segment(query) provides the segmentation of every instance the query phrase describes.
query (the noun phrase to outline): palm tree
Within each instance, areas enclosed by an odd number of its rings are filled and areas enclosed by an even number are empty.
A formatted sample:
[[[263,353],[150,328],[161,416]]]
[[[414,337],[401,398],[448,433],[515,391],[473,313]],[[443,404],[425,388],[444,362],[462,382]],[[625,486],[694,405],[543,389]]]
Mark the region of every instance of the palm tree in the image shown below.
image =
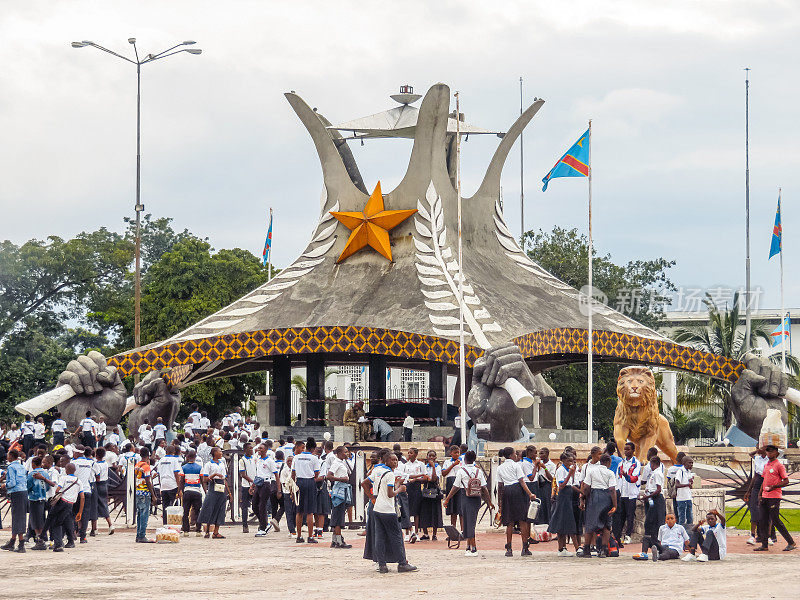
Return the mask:
[[[306,378],[300,375],[296,375],[291,378],[291,385],[297,389],[303,399],[307,398],[307,383]],[[331,376],[340,373],[339,369],[333,368],[326,368],[324,376],[326,381]]]
[[[665,416],[669,422],[676,444],[685,444],[689,438],[701,438],[706,431],[713,430],[717,420],[715,416],[708,412],[703,410],[696,410],[689,412],[682,411],[678,408],[672,409],[668,407],[664,407]]]
[[[755,347],[759,339],[771,343],[770,332],[762,321],[751,321],[750,344],[745,344],[745,333],[737,329],[741,319],[738,292],[734,294],[732,308],[721,311],[711,296],[707,293],[704,303],[707,307],[709,319],[707,325],[699,326],[681,327],[676,329],[673,338],[676,342],[685,344],[704,351],[735,360],[739,362],[747,351],[747,347]],[[691,410],[716,405],[722,408],[723,427],[727,429],[732,424],[732,415],[730,407],[730,395],[731,383],[694,375],[686,375],[681,378],[678,393],[678,403],[681,408]],[[786,354],[787,371],[791,374],[796,374],[800,365],[796,357]],[[780,364],[780,354],[769,357],[772,362]]]

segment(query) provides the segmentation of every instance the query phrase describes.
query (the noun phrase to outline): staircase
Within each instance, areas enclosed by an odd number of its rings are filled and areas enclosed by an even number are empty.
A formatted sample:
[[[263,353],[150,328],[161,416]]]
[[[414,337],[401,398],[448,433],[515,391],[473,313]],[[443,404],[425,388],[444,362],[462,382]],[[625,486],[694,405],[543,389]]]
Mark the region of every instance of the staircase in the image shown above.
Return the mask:
[[[324,433],[329,433],[333,437],[333,427],[328,427],[320,425],[310,425],[306,426],[286,427],[280,435],[285,439],[288,436],[293,436],[296,441],[305,441],[309,437],[313,437],[320,444],[324,439]]]

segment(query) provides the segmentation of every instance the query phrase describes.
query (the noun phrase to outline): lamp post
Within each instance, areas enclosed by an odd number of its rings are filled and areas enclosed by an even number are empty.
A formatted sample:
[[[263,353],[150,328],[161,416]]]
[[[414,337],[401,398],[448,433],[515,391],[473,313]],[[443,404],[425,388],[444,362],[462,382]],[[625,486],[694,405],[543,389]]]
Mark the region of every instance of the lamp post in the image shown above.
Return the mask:
[[[76,48],[93,47],[126,61],[136,66],[137,85],[136,108],[136,178],[135,211],[136,216],[134,304],[134,347],[141,346],[140,324],[141,318],[141,215],[145,206],[141,203],[140,190],[141,143],[141,69],[142,65],[184,52],[195,55],[202,54],[202,49],[181,48],[184,46],[194,45],[196,41],[188,40],[180,43],[157,54],[148,54],[144,59],[140,59],[135,38],[129,38],[128,42],[133,46],[135,59],[128,58],[90,41],[72,42],[71,47]],[[138,374],[135,378],[138,384]]]

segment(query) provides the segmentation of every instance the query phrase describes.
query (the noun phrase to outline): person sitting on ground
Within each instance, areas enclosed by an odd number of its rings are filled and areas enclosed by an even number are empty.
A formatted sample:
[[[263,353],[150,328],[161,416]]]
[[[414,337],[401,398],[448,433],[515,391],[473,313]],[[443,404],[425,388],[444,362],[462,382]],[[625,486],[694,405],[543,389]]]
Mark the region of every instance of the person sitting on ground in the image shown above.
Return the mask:
[[[689,553],[681,559],[685,561],[695,560],[695,551],[699,546],[702,552],[697,558],[697,562],[706,562],[710,560],[720,560],[725,558],[727,549],[725,525],[725,518],[714,508],[706,516],[706,520],[701,520],[693,527]]]
[[[686,546],[689,541],[689,536],[685,529],[682,525],[677,525],[675,514],[667,514],[665,520],[665,524],[661,525],[657,534],[657,539],[653,539],[648,535],[644,535],[642,543],[642,553],[633,556],[633,560],[648,560],[648,549],[652,554],[652,561],[679,559]]]

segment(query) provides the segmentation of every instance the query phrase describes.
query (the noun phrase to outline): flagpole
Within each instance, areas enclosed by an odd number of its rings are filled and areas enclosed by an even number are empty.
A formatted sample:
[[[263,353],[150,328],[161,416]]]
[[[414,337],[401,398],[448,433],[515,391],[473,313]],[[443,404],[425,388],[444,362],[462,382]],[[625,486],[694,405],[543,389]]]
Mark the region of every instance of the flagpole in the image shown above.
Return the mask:
[[[781,347],[782,359],[781,357],[782,372],[786,373],[786,337],[783,332],[786,331],[786,313],[784,299],[784,279],[783,258],[782,235],[782,231],[781,231],[779,259],[780,263],[780,284],[781,306]],[[779,210],[780,210],[781,200],[781,189],[779,186],[778,203]],[[791,323],[789,323],[789,334],[790,332]],[[782,227],[782,215],[781,217],[781,229]]]
[[[462,249],[462,203],[460,173],[460,111],[459,92],[455,92],[456,104],[456,178],[457,200],[458,236],[459,294],[459,365],[460,417],[461,443],[467,443],[466,426],[467,415],[466,410],[466,382],[464,328],[463,260]]]
[[[524,250],[524,236],[525,232],[524,217],[524,162],[523,139],[523,134],[520,132],[520,208],[521,222],[520,220],[521,234],[520,241],[522,249]],[[519,77],[520,91],[520,115],[523,115],[523,78]]]
[[[592,303],[593,279],[593,248],[592,225],[592,173],[591,150],[592,146],[591,133],[592,121],[589,119],[588,137],[589,149],[588,172],[588,286],[589,297],[588,302],[588,308],[587,369],[588,380],[587,425],[587,443],[592,444],[593,406],[593,307]]]
[[[750,350],[751,334],[751,314],[750,271],[750,209],[749,186],[749,72],[750,68],[745,68],[746,74],[746,284],[745,295],[746,309],[745,350]]]
[[[271,239],[270,241],[270,245],[267,256],[268,266],[268,281],[271,281],[272,277],[271,253]],[[274,209],[270,208],[270,231],[272,226],[273,214],[273,210]]]

